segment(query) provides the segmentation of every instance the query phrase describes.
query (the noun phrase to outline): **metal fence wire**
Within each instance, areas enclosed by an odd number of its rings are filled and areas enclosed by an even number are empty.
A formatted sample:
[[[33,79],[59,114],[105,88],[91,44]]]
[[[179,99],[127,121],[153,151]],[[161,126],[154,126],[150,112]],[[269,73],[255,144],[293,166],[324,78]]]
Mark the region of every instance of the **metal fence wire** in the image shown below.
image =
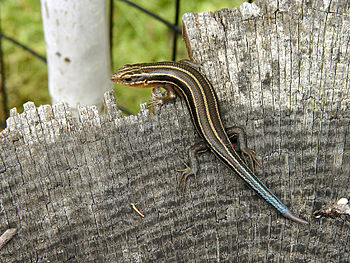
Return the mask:
[[[1,25],[1,16],[0,18],[0,76],[1,80],[0,87],[0,100],[1,104],[0,109],[0,128],[5,128],[6,119],[7,119],[9,115],[8,100],[8,95],[6,91],[6,77],[4,56],[2,42],[3,44],[3,40],[8,41],[14,45],[25,50],[41,61],[47,63],[46,57],[37,53],[26,45],[9,36],[2,30]],[[119,0],[117,1],[122,2],[150,16],[154,19],[162,23],[168,27],[173,33],[172,60],[176,61],[177,47],[177,37],[182,34],[182,29],[178,26],[179,18],[180,4],[180,0],[175,0],[175,6],[174,15],[175,19],[172,23],[162,18],[158,15],[130,1],[126,0]],[[111,57],[113,57],[112,50],[113,42],[112,44],[113,36],[113,17],[114,13],[113,13],[115,1],[111,0],[110,3],[110,15],[109,13],[110,21],[109,35],[110,37],[110,51]],[[126,109],[120,108],[125,114],[130,115],[131,113]],[[111,59],[111,60],[113,64],[113,60]],[[251,0],[247,2],[251,2]]]
[[[31,54],[38,59],[46,63],[47,63],[46,57],[39,54],[35,51],[25,44],[20,42],[6,34],[1,27],[1,16],[0,19],[0,76],[1,80],[0,87],[0,128],[5,128],[6,124],[6,120],[9,116],[8,99],[8,95],[6,89],[6,77],[4,56],[3,49],[2,41],[7,41],[18,47],[23,49]],[[176,48],[177,36],[181,34],[181,29],[178,25],[179,18],[180,0],[175,0],[175,21],[173,22],[168,21],[162,18],[156,14],[130,1],[126,0],[117,0],[129,5],[133,8],[137,9],[142,12],[150,16],[154,19],[166,25],[173,32],[173,36],[172,59],[175,60],[176,58]],[[110,50],[111,56],[113,56],[111,47],[113,46],[112,40],[113,38],[113,17],[114,13],[113,13],[115,1],[111,0],[110,3],[110,15],[109,13],[110,21],[110,26],[109,30],[110,40]],[[125,114],[129,115],[131,114],[127,109],[121,108],[121,109]]]

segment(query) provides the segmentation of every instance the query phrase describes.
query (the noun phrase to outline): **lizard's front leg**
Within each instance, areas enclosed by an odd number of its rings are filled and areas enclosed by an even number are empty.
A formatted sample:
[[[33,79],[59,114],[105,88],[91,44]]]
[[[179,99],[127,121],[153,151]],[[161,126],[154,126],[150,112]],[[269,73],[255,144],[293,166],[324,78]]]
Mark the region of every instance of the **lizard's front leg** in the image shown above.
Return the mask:
[[[177,96],[172,86],[173,85],[167,84],[163,87],[166,91],[166,95],[164,96],[159,96],[157,93],[156,87],[152,89],[152,94],[150,102],[148,103],[148,107],[150,108],[152,112],[156,112],[154,110],[158,105],[159,109],[157,110],[160,110],[163,105],[168,102],[176,99]]]

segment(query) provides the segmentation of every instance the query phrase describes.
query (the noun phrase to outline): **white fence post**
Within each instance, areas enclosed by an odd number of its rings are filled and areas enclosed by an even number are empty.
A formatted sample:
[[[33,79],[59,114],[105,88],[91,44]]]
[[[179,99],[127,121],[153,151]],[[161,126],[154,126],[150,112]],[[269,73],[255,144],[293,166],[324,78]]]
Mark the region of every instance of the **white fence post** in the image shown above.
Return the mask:
[[[79,105],[83,106],[88,105],[96,105],[100,108],[102,104],[104,91],[111,89],[112,85],[109,79],[110,75],[110,60],[108,31],[107,0],[101,0],[88,1],[82,0],[66,1],[41,0],[41,4],[42,14],[47,51],[49,90],[53,104],[60,101],[66,102],[74,109]]]

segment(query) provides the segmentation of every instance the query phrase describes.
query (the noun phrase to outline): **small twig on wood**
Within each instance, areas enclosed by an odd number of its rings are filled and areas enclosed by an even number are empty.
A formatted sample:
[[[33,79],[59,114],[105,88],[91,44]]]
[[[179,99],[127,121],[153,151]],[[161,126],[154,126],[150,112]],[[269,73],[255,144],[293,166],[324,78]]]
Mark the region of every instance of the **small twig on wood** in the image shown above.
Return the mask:
[[[313,212],[313,216],[318,219],[318,218],[325,217],[331,217],[333,218],[338,217],[342,215],[350,215],[350,211],[349,202],[347,198],[340,198],[337,203],[332,205]]]
[[[15,234],[16,234],[17,230],[16,228],[9,228],[11,229],[7,229],[0,237],[0,250],[4,247],[6,243],[7,243],[12,239]]]
[[[144,216],[135,205],[134,203],[130,203],[130,204],[135,211],[142,217],[144,217]]]

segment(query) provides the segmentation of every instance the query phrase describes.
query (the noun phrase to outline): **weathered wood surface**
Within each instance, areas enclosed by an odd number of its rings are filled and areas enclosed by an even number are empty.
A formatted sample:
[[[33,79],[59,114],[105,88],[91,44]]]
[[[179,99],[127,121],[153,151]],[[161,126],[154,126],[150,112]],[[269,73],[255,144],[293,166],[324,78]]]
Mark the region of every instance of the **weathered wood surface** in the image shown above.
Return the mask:
[[[105,95],[106,115],[99,114],[94,107],[80,108],[80,120],[74,118],[65,104],[35,107],[32,103],[25,104],[23,113],[19,114],[13,109],[7,122],[8,128],[0,132],[0,234],[9,228],[17,228],[17,234],[0,251],[1,262],[242,262],[349,262],[350,222],[345,218],[314,220],[311,215],[314,210],[333,203],[341,197],[349,197],[350,146],[349,133],[350,111],[350,76],[349,63],[350,9],[348,1],[276,1],[272,4],[265,0],[252,5],[244,4],[240,9],[222,10],[215,13],[187,14],[183,19],[191,55],[211,81],[219,94],[225,126],[239,125],[245,126],[249,137],[249,146],[255,149],[262,163],[257,173],[273,192],[289,205],[294,213],[309,221],[310,225],[300,225],[286,220],[248,188],[227,168],[210,153],[200,155],[199,189],[191,179],[183,197],[177,188],[177,169],[188,161],[187,148],[199,139],[193,128],[186,108],[180,100],[164,106],[159,116],[150,117],[148,111],[143,109],[137,116],[122,118],[116,106],[112,92]],[[129,203],[133,203],[146,217],[140,217]]]

